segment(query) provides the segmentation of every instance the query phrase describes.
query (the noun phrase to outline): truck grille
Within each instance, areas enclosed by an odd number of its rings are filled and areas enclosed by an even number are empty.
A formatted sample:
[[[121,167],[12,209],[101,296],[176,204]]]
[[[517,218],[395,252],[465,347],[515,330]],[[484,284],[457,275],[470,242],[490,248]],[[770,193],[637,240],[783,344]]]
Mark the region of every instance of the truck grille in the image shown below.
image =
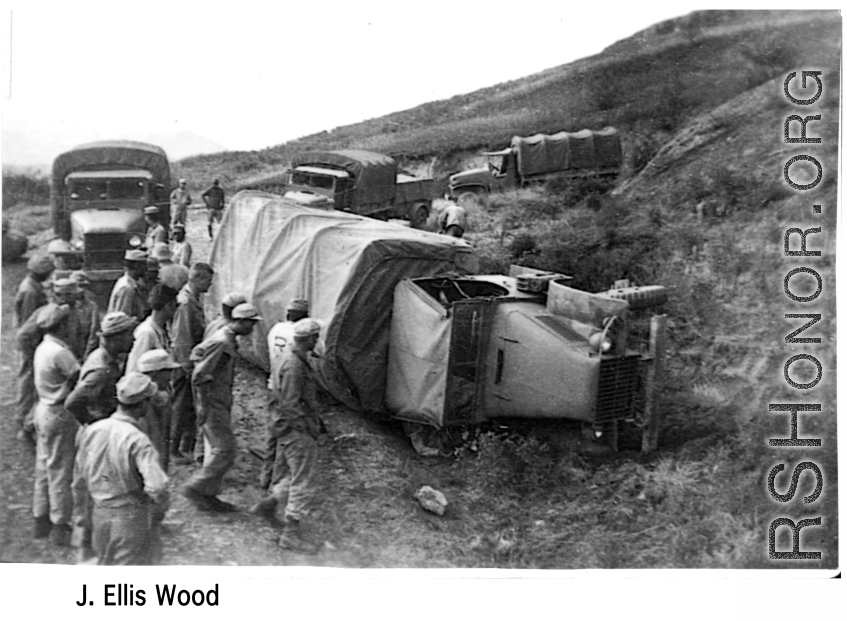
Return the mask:
[[[124,254],[128,246],[124,233],[102,233],[85,235],[85,265],[87,269],[119,269],[123,267]]]
[[[634,355],[625,357],[602,359],[600,366],[600,373],[597,406],[596,422],[602,423],[625,419],[631,416],[635,402],[640,360],[640,356]]]

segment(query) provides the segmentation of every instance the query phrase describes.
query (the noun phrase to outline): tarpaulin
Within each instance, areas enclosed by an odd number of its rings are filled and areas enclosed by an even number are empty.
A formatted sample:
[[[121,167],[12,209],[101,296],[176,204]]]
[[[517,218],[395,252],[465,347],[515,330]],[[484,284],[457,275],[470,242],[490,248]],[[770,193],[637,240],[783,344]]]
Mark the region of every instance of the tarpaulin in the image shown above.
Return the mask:
[[[580,170],[619,166],[623,160],[618,131],[610,126],[599,131],[583,130],[576,132],[561,132],[551,135],[538,134],[528,137],[513,137],[511,144],[512,149],[516,152],[518,169],[521,175],[530,176],[568,170]]]
[[[286,307],[291,298],[308,298],[312,317],[325,322],[321,335],[326,350],[319,364],[319,375],[328,391],[351,408],[362,410],[382,410],[384,399],[391,313],[395,286],[404,278],[424,277],[448,272],[471,273],[477,265],[470,246],[463,241],[342,212],[309,209],[277,195],[245,190],[234,196],[213,244],[210,260],[215,272],[212,288],[206,296],[207,314],[218,314],[223,297],[231,291],[241,292],[258,308],[263,319],[240,350],[244,357],[268,370],[267,333],[276,322],[284,320]]]
[[[299,153],[293,156],[291,163],[292,170],[298,166],[326,166],[345,171],[350,174],[354,181],[352,201],[348,204],[358,206],[375,203],[390,203],[394,201],[397,181],[397,163],[393,158],[377,153],[358,150],[338,150],[340,151]]]

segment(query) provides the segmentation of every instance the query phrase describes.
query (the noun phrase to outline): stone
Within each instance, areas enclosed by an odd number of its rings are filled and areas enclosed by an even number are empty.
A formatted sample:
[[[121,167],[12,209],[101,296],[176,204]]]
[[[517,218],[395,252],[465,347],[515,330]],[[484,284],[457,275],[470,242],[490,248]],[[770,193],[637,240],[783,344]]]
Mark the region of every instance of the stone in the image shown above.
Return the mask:
[[[423,486],[416,492],[415,497],[424,509],[443,517],[448,503],[446,498],[443,493],[428,486]]]

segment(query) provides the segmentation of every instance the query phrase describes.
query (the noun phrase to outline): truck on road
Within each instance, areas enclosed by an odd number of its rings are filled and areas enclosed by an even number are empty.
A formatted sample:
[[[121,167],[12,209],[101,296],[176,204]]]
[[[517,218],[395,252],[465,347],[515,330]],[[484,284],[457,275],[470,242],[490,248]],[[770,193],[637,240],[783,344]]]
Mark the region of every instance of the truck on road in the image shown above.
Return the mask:
[[[653,287],[637,293],[626,287],[594,295],[568,286],[568,276],[515,267],[512,275],[475,275],[479,263],[466,241],[339,212],[308,209],[285,197],[245,190],[234,197],[213,245],[210,260],[216,268],[215,279],[206,300],[208,313],[216,312],[227,292],[239,290],[258,308],[263,319],[239,349],[243,356],[268,370],[267,334],[276,322],[284,320],[286,305],[294,298],[309,299],[311,316],[322,321],[323,351],[315,366],[323,387],[342,403],[359,412],[383,414],[406,423],[438,430],[501,418],[558,419],[576,421],[591,438],[602,438],[615,447],[621,422],[647,417],[640,395],[645,394],[645,371],[661,362],[660,346],[643,351],[635,347],[628,328],[630,306],[651,307],[664,301],[663,287]],[[655,340],[660,344],[661,321],[656,321]]]
[[[59,155],[53,162],[51,186],[52,223],[56,239],[48,246],[60,270],[85,269],[97,294],[109,289],[123,271],[124,252],[144,245],[146,226],[143,217],[143,209],[151,204],[159,207],[161,221],[167,223],[169,219],[170,166],[165,152],[157,146],[131,141],[106,141],[84,144]]]
[[[282,175],[274,174],[247,184],[248,188],[279,193],[296,202],[311,207],[344,211],[383,220],[392,219],[407,219],[413,228],[423,228],[431,211],[434,192],[434,180],[416,177],[401,170],[394,158],[382,154],[360,150],[341,150],[298,153],[293,157],[289,169]]]
[[[449,199],[456,200],[464,197],[517,188],[559,177],[572,178],[589,177],[613,177],[619,174],[622,161],[620,137],[616,129],[608,127],[598,131],[585,129],[577,132],[561,132],[550,135],[538,134],[528,137],[514,136],[509,147],[499,151],[483,153],[488,159],[488,166],[460,172],[450,176],[447,194]]]

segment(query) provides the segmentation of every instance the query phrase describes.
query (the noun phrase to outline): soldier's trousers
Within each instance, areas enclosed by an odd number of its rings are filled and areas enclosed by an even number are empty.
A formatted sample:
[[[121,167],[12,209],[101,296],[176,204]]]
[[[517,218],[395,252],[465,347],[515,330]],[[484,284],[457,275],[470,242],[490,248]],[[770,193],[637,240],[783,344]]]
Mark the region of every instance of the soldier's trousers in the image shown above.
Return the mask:
[[[37,437],[34,492],[33,497],[33,513],[35,517],[48,516],[53,524],[71,524],[73,508],[72,484],[74,469],[76,435],[80,426],[76,419],[63,406],[38,403],[35,408],[34,420]]]
[[[151,523],[150,509],[149,505],[142,504],[111,508],[94,506],[92,513],[92,546],[98,558],[98,565],[151,565],[153,555],[157,554],[157,543],[155,539],[154,527]]]
[[[189,455],[194,451],[197,429],[195,407],[192,390],[191,375],[185,372],[182,368],[174,369],[172,385],[173,389],[173,396],[171,416],[170,441],[170,451],[174,454],[180,452]]]
[[[204,443],[204,460],[201,468],[185,485],[201,495],[216,496],[220,493],[224,476],[234,463],[236,451],[236,441],[231,425],[231,412],[218,408],[209,408],[209,412],[201,412],[205,417],[205,422],[200,428]]]
[[[308,433],[291,429],[277,440],[271,492],[271,496],[275,498],[281,503],[287,501],[285,508],[285,517],[300,521],[307,515],[316,493],[317,443]]]
[[[33,356],[17,351],[18,362],[17,385],[17,394],[15,412],[15,420],[19,427],[24,427],[27,418],[34,406],[37,400],[37,396],[34,381]]]

